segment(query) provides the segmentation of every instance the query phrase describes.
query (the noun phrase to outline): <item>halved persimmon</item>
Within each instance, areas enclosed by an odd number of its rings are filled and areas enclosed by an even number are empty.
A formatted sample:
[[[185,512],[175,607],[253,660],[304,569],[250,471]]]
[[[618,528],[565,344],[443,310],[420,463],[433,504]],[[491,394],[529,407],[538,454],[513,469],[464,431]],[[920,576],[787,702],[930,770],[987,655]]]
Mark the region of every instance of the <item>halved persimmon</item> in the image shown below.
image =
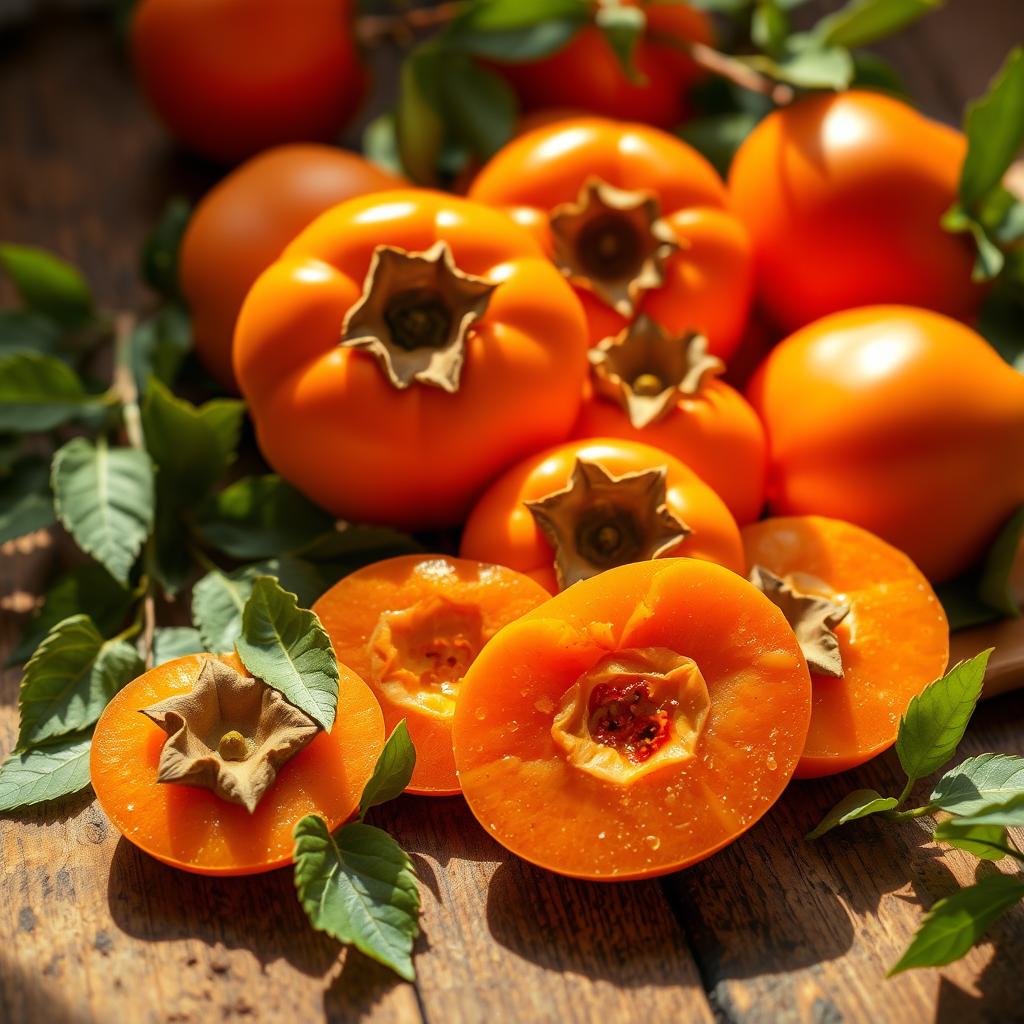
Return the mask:
[[[332,830],[352,815],[384,745],[383,714],[368,686],[352,671],[341,665],[337,717],[330,732],[319,731],[307,745],[277,769],[277,773],[252,812],[201,786],[156,781],[167,733],[141,711],[193,691],[207,662],[217,661],[250,679],[238,656],[200,654],[183,657],[154,668],[131,682],[110,701],[95,727],[90,760],[91,780],[99,803],[113,824],[128,840],[163,863],[205,875],[242,875],[270,870],[291,862],[294,843],[291,831],[298,820],[309,813],[321,816]],[[222,747],[230,734],[219,737]]]
[[[462,678],[482,648],[499,629],[545,601],[550,595],[532,579],[505,567],[439,555],[407,555],[373,563],[341,579],[316,602],[313,608],[330,637],[338,658],[365,679],[381,705],[388,732],[404,718],[418,757],[408,791],[428,795],[451,795],[460,791],[452,750],[451,721]]]
[[[455,756],[465,799],[484,828],[508,849],[534,864],[570,876],[598,880],[633,879],[667,873],[703,859],[737,838],[767,811],[790,780],[802,751],[810,717],[811,685],[804,658],[782,612],[744,578],[716,564],[689,558],[671,558],[625,565],[581,581],[502,630],[479,655],[464,679],[454,719]]]
[[[807,742],[795,776],[820,777],[858,766],[894,744],[901,718],[912,698],[945,672],[949,654],[949,631],[944,609],[924,576],[908,556],[861,527],[839,520],[814,515],[771,518],[742,529],[749,571],[763,577],[791,621],[805,631],[802,642],[813,682],[813,710]]]

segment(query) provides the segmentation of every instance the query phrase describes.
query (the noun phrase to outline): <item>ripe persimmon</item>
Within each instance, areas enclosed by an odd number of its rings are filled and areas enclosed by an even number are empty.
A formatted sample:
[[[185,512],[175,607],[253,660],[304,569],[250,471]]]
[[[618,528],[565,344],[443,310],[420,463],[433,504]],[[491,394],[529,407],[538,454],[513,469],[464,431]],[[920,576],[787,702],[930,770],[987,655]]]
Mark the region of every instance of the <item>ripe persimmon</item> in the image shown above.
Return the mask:
[[[739,342],[746,324],[753,288],[753,253],[744,226],[728,209],[725,186],[712,166],[694,149],[670,134],[649,126],[590,117],[556,122],[526,133],[509,143],[484,166],[469,189],[470,198],[506,209],[517,222],[532,230],[578,292],[587,316],[591,345],[620,332],[637,313],[643,313],[675,335],[694,330],[707,336],[711,353],[727,360]]]
[[[931,581],[943,582],[979,561],[1003,523],[1024,500],[1024,377],[1004,363],[988,343],[965,325],[931,311],[895,306],[863,308],[827,316],[786,338],[768,356],[748,387],[747,395],[765,425],[769,449],[768,502],[777,514],[818,514],[857,523],[906,552]]]
[[[945,671],[949,655],[949,629],[944,609],[925,578],[908,556],[862,528],[842,521],[816,516],[775,517],[745,527],[742,531],[749,571],[754,579],[779,605],[795,627],[810,668],[813,692],[811,721],[806,744],[796,771],[797,777],[819,777],[855,767],[893,745],[908,702]]]
[[[430,191],[398,190],[350,200],[325,213],[300,234],[252,287],[241,310],[234,345],[234,368],[252,415],[260,447],[275,470],[313,500],[343,518],[417,529],[458,523],[479,491],[502,470],[530,452],[567,438],[578,412],[586,369],[586,328],[578,299],[534,239],[497,211],[467,200]]]
[[[640,878],[677,870],[714,853],[751,827],[774,803],[792,776],[805,741],[810,716],[811,683],[799,646],[781,611],[742,577],[719,566],[687,557],[623,565],[578,583],[502,630],[479,655],[463,682],[454,720],[455,757],[466,801],[486,832],[520,857],[561,874],[601,881]]]
[[[367,682],[380,703],[388,733],[404,718],[418,756],[408,791],[421,794],[446,795],[460,792],[451,745],[451,721],[462,679],[483,646],[502,627],[548,599],[549,595],[538,583],[508,568],[445,556],[408,555],[373,563],[343,578],[315,602],[314,609],[331,638],[337,657]]]
[[[333,830],[354,813],[384,744],[383,714],[369,688],[354,672],[341,665],[337,717],[330,732],[319,731],[307,745],[278,768],[277,774],[252,811],[198,785],[157,782],[163,750],[169,735],[142,712],[159,703],[194,692],[206,665],[215,661],[249,679],[249,674],[236,655],[188,655],[150,670],[127,685],[108,704],[95,727],[90,760],[91,781],[100,804],[110,820],[128,840],[157,859],[177,868],[208,875],[242,875],[270,870],[292,861],[294,824],[306,814],[319,814]],[[230,734],[218,738],[224,744]]]
[[[460,550],[461,556],[506,565],[531,577],[553,592],[611,567],[640,560],[680,555],[716,562],[736,572],[743,572],[742,544],[736,523],[722,499],[686,465],[665,452],[640,442],[611,438],[577,440],[539,453],[514,466],[494,482],[475,505],[464,527]]]

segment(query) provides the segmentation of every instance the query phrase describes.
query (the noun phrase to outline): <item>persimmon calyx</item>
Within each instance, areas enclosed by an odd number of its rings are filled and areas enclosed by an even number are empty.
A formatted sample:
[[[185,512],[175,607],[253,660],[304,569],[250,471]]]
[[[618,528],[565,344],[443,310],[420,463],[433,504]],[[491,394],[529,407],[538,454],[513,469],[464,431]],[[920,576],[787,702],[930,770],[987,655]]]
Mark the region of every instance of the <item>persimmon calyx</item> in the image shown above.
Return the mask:
[[[681,242],[668,223],[661,218],[658,198],[650,192],[621,190],[596,178],[589,178],[583,186],[576,201],[562,204],[552,210],[549,218],[554,244],[554,262],[569,280],[590,290],[623,316],[631,318],[644,291],[662,286],[665,282],[665,263],[671,253],[681,247]]]
[[[140,711],[168,734],[160,753],[157,781],[205,787],[229,802],[243,805],[251,814],[275,779],[279,768],[308,744],[320,729],[310,717],[289,703],[281,693],[257,679],[244,676],[218,660],[207,659],[191,692],[173,696]]]
[[[551,726],[551,736],[571,765],[599,779],[625,786],[657,769],[673,764],[681,764],[693,757],[710,707],[710,694],[699,668],[692,659],[666,648],[637,648],[607,653],[565,692]]]
[[[462,271],[456,266],[448,244],[441,240],[424,252],[411,252],[387,245],[376,246],[360,299],[348,310],[343,325],[340,346],[367,350],[376,360],[392,385],[402,391],[415,382],[436,386],[451,394],[458,391],[470,325],[484,315],[496,284]]]
[[[692,533],[691,529],[668,509],[666,502],[666,471],[663,466],[615,477],[597,463],[577,458],[568,486],[538,500],[524,502],[555,553],[554,566],[560,589],[615,566],[656,558],[667,553]]]
[[[798,589],[791,577],[780,577],[760,565],[753,565],[749,575],[749,580],[781,610],[792,628],[811,672],[833,678],[842,678],[844,673],[838,637],[834,631],[850,612],[850,606],[821,595],[808,593]]]
[[[634,428],[641,429],[667,416],[677,405],[679,397],[695,397],[708,380],[724,371],[724,362],[708,353],[708,339],[695,331],[680,336],[672,336],[646,315],[640,314],[620,334],[602,340],[589,354],[592,381],[596,393],[620,405]]]

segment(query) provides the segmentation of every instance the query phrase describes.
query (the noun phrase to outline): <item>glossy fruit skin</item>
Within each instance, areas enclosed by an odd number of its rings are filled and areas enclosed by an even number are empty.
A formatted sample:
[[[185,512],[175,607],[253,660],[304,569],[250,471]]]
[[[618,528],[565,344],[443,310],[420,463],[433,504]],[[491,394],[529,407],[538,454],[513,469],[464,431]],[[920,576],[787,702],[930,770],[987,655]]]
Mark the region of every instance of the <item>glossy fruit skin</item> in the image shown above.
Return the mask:
[[[901,101],[878,94],[855,91],[810,95],[767,116],[740,146],[729,171],[729,191],[732,208],[748,229],[756,256],[759,307],[786,333],[831,313],[870,304],[895,303],[926,307],[960,319],[972,318],[985,290],[969,280],[974,256],[968,236],[946,233],[939,220],[955,201],[960,167],[967,148],[962,133],[925,118]]]
[[[463,683],[454,721],[455,756],[467,803],[490,836],[529,862],[568,876],[604,881],[644,878],[678,870],[713,854],[747,830],[773,805],[791,777],[804,743],[810,717],[811,685],[804,660],[783,614],[745,579],[712,563],[686,558],[666,558],[618,567],[576,584],[501,631],[480,654]],[[706,682],[712,704],[694,756],[681,765],[665,766],[630,784],[626,798],[616,786],[573,769],[552,739],[552,714],[571,685],[608,651],[661,646],[694,659]]]
[[[702,73],[687,55],[655,37],[666,37],[686,42],[712,43],[713,33],[709,18],[702,12],[681,4],[649,4],[628,0],[628,6],[644,6],[648,29],[638,41],[633,59],[642,82],[630,82],[601,30],[591,24],[580,29],[567,45],[544,59],[523,64],[494,64],[513,86],[524,108],[529,111],[558,107],[576,108],[611,118],[627,120],[639,119],[667,130],[685,121],[691,112],[687,95]]]
[[[191,690],[205,661],[215,656],[204,654],[183,657],[156,667],[131,682],[110,701],[96,725],[90,756],[90,776],[98,801],[113,824],[133,844],[172,867],[204,875],[244,875],[268,871],[291,862],[294,844],[292,828],[305,814],[319,814],[333,830],[354,813],[384,744],[383,716],[371,691],[356,674],[341,664],[337,718],[330,733],[321,731],[310,744],[285,763],[252,814],[202,787],[157,782],[158,762],[167,733],[139,712],[160,700]],[[236,654],[219,656],[219,660],[243,674],[248,674]]]
[[[253,417],[260,447],[274,469],[323,507],[346,519],[416,529],[457,524],[489,480],[526,454],[567,437],[578,412],[586,362],[586,331],[580,306],[571,289],[529,234],[514,227],[501,213],[463,199],[428,191],[400,190],[349,200],[316,219],[257,281],[242,307],[234,344],[234,369]],[[471,326],[459,392],[452,394],[422,383],[396,390],[370,353],[337,346],[346,312],[360,297],[375,246],[383,244],[423,253],[439,240],[446,240],[459,269],[484,278],[497,271],[501,279],[484,316]]]
[[[388,735],[404,719],[416,752],[416,764],[407,792],[437,796],[458,794],[460,790],[451,744],[451,718],[414,712],[408,705],[391,701],[376,679],[369,645],[382,613],[404,610],[421,602],[442,599],[479,608],[489,634],[547,600],[550,595],[535,581],[504,567],[437,555],[401,556],[369,565],[343,578],[316,601],[313,607],[330,637],[339,660],[365,679],[381,705]]]
[[[744,527],[742,533],[749,571],[755,563],[782,577],[792,577],[799,588],[848,605],[851,611],[836,629],[844,672],[841,680],[812,673],[812,714],[807,740],[795,774],[800,779],[834,774],[862,764],[894,744],[900,721],[911,699],[944,673],[949,659],[949,628],[944,609],[921,572],[905,554],[860,527],[838,520],[815,516],[770,518]]]
[[[727,360],[738,345],[746,325],[753,289],[753,255],[746,229],[728,209],[726,191],[716,171],[696,150],[669,134],[646,125],[591,118],[559,121],[526,133],[509,143],[481,170],[470,189],[470,198],[507,209],[516,221],[534,232],[549,254],[554,250],[547,215],[558,205],[576,200],[582,186],[593,176],[619,189],[650,192],[659,199],[661,214],[684,244],[666,260],[666,284],[645,293],[636,306],[674,335],[695,329],[707,335],[711,353]],[[627,320],[584,287],[576,287],[586,313],[591,345],[622,330]]]
[[[1024,378],[1007,365],[982,338],[958,322],[929,311],[905,307],[870,307],[831,315],[791,335],[772,351],[750,384],[747,396],[765,424],[769,449],[768,502],[777,514],[814,514],[844,519],[866,528],[908,554],[932,582],[943,582],[980,559],[1002,524],[1024,500]]]
[[[303,0],[300,17],[292,0],[143,0],[132,19],[131,48],[137,76],[148,100],[174,136],[191,150],[218,162],[233,163],[270,146],[297,141],[329,141],[347,124],[362,102],[367,81],[354,40],[352,0]]]
[[[559,588],[553,567],[554,553],[524,502],[538,500],[568,485],[577,458],[598,463],[611,475],[619,476],[665,466],[667,508],[692,529],[692,534],[665,555],[677,555],[712,561],[742,574],[744,562],[738,526],[721,498],[689,468],[668,454],[644,443],[614,438],[591,438],[569,442],[534,455],[508,470],[489,487],[471,511],[462,534],[460,556],[505,565],[529,576],[554,594]]]
[[[721,380],[714,379],[704,382],[695,396],[681,396],[675,408],[663,418],[641,428],[634,427],[627,414],[617,402],[595,394],[590,382],[585,387],[583,404],[573,433],[577,438],[617,437],[654,446],[682,461],[717,493],[740,525],[758,518],[763,506],[767,465],[767,451],[764,430],[757,415],[739,392]]]
[[[354,153],[319,144],[293,144],[273,148],[253,157],[231,172],[202,198],[191,217],[181,247],[179,261],[180,285],[191,315],[195,348],[206,368],[227,390],[238,391],[231,364],[231,345],[237,317],[246,294],[260,273],[278,257],[288,242],[325,210],[352,197],[403,186],[401,179],[373,165]]]

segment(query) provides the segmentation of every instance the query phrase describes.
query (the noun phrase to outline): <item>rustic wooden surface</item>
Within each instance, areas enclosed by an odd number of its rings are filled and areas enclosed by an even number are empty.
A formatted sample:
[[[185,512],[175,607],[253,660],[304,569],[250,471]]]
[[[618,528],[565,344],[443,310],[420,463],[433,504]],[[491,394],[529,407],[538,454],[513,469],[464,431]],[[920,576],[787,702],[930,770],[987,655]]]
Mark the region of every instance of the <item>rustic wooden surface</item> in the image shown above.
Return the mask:
[[[293,895],[289,871],[247,880],[197,878],[162,867],[119,837],[89,797],[0,823],[0,1020],[195,1022],[208,1020],[465,1022],[682,1020],[730,1023],[1020,1020],[1024,983],[1014,953],[1024,941],[1024,910],[1017,908],[992,931],[990,939],[958,965],[882,980],[929,905],[952,889],[996,868],[930,845],[922,823],[880,829],[869,822],[810,845],[801,836],[840,795],[859,785],[892,790],[900,773],[891,754],[840,779],[795,784],[763,822],[715,858],[664,881],[603,886],[564,881],[507,856],[475,823],[460,799],[404,798],[380,812],[377,820],[413,852],[424,889],[424,933],[417,947],[418,982],[411,986],[309,929]],[[52,247],[85,268],[102,301],[113,308],[145,301],[135,270],[136,246],[171,191],[197,195],[215,172],[175,151],[143,111],[110,32],[94,21],[63,18],[0,36],[0,238]],[[913,92],[930,113],[954,120],[964,98],[978,93],[1012,41],[1024,36],[1020,0],[953,0],[946,10],[885,49],[901,64]],[[35,598],[60,563],[57,540],[41,535],[6,545],[0,554],[0,658],[11,647]],[[1024,755],[1024,693],[990,700],[975,716],[963,753],[996,750]],[[6,671],[0,681],[0,752],[10,749],[15,737],[18,671]],[[1003,653],[1003,680],[1014,680],[1019,664]]]

